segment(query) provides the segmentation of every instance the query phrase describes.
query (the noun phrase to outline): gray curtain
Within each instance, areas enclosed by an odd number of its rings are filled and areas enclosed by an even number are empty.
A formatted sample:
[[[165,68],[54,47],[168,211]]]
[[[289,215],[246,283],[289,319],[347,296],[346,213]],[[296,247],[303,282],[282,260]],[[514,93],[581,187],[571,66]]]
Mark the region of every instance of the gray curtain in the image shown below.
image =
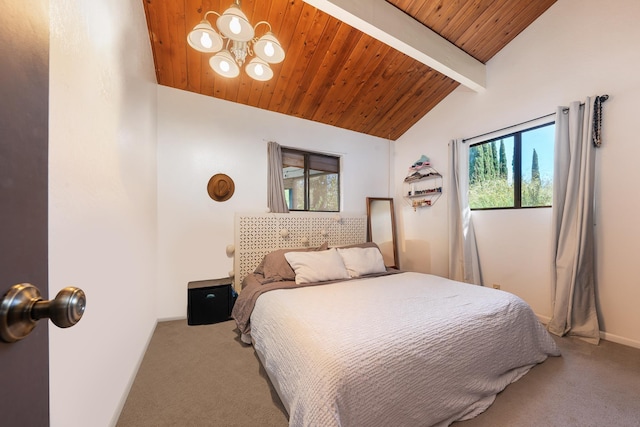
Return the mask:
[[[587,98],[584,104],[573,102],[568,108],[559,106],[556,116],[556,133],[554,163],[554,183],[552,226],[552,282],[553,314],[547,330],[560,337],[566,334],[580,337],[595,344],[599,343],[599,327],[595,301],[594,190],[595,162],[596,147],[592,144],[593,126],[594,98]]]
[[[289,213],[289,210],[285,200],[284,189],[282,159],[282,154],[280,145],[275,142],[271,141],[267,145],[268,157],[267,201],[270,212],[277,213]]]
[[[449,278],[468,283],[483,285],[479,259],[472,219],[468,201],[469,179],[468,165],[469,159],[468,146],[461,140],[452,140],[449,145],[449,189],[450,194],[448,198],[449,220]]]

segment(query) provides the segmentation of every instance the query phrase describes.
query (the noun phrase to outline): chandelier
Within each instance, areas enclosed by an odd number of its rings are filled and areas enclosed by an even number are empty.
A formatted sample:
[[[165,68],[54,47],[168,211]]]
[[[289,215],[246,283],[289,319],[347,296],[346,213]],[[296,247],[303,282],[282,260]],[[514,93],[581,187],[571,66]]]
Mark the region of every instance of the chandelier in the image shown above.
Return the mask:
[[[194,27],[187,37],[188,44],[197,51],[204,53],[216,53],[210,58],[209,63],[212,69],[221,76],[232,78],[239,75],[240,69],[248,58],[254,56],[245,67],[245,72],[254,79],[260,81],[266,81],[272,78],[273,72],[269,65],[282,62],[285,56],[285,52],[271,30],[271,25],[265,21],[260,21],[253,27],[240,8],[240,0],[236,0],[222,15],[213,11],[206,12],[201,22]],[[219,32],[215,30],[207,19],[208,14],[217,14],[216,26]],[[255,36],[255,30],[261,25],[268,26],[268,30],[259,38]]]

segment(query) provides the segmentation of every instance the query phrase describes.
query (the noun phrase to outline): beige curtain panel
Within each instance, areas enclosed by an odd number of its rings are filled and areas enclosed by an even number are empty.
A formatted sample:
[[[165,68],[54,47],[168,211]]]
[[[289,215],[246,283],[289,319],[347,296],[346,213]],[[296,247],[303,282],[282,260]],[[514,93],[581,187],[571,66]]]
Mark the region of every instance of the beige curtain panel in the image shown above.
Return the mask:
[[[275,142],[269,141],[267,147],[268,155],[267,200],[270,212],[277,213],[289,213],[289,210],[285,200],[283,174],[281,146]]]
[[[552,226],[552,282],[553,314],[547,330],[558,336],[569,335],[576,336],[595,344],[599,343],[599,327],[595,296],[595,270],[594,187],[596,146],[592,143],[593,139],[594,98],[588,97],[584,103],[574,102],[568,107],[559,107],[556,114],[556,134],[554,160],[554,184]]]

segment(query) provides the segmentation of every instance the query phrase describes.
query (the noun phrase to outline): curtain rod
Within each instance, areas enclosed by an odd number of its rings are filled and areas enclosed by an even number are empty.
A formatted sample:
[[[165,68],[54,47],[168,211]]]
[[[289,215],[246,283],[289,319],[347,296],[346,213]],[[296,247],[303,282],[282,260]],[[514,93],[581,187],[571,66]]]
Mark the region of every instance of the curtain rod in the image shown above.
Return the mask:
[[[528,120],[512,125],[499,129],[488,132],[471,137],[465,138],[461,141],[464,143],[469,140],[477,138],[506,130],[525,124],[532,122],[549,117],[553,116],[557,113],[551,113],[532,119]],[[604,102],[610,97],[606,94],[598,97],[600,102]],[[568,108],[566,108],[562,111],[568,111]],[[584,103],[579,104],[584,106]]]
[[[551,113],[536,118],[524,121],[523,122],[512,125],[506,127],[481,134],[471,137],[465,138],[461,141],[464,143],[468,141],[469,140],[496,133],[499,132],[513,128],[521,125],[539,120],[548,117],[554,116],[557,113]]]

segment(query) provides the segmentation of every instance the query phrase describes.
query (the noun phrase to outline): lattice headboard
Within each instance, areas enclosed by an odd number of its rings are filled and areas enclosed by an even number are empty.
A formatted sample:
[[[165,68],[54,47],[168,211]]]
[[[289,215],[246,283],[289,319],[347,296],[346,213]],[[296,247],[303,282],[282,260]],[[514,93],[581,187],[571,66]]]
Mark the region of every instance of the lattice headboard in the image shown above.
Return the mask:
[[[235,228],[234,281],[235,289],[240,291],[243,278],[254,271],[266,254],[276,249],[291,248],[314,247],[319,246],[326,241],[331,246],[340,246],[361,243],[366,240],[367,215],[357,215],[322,213],[292,213],[285,214],[266,213],[262,214],[235,214]],[[283,238],[282,230],[287,230],[289,234]]]

